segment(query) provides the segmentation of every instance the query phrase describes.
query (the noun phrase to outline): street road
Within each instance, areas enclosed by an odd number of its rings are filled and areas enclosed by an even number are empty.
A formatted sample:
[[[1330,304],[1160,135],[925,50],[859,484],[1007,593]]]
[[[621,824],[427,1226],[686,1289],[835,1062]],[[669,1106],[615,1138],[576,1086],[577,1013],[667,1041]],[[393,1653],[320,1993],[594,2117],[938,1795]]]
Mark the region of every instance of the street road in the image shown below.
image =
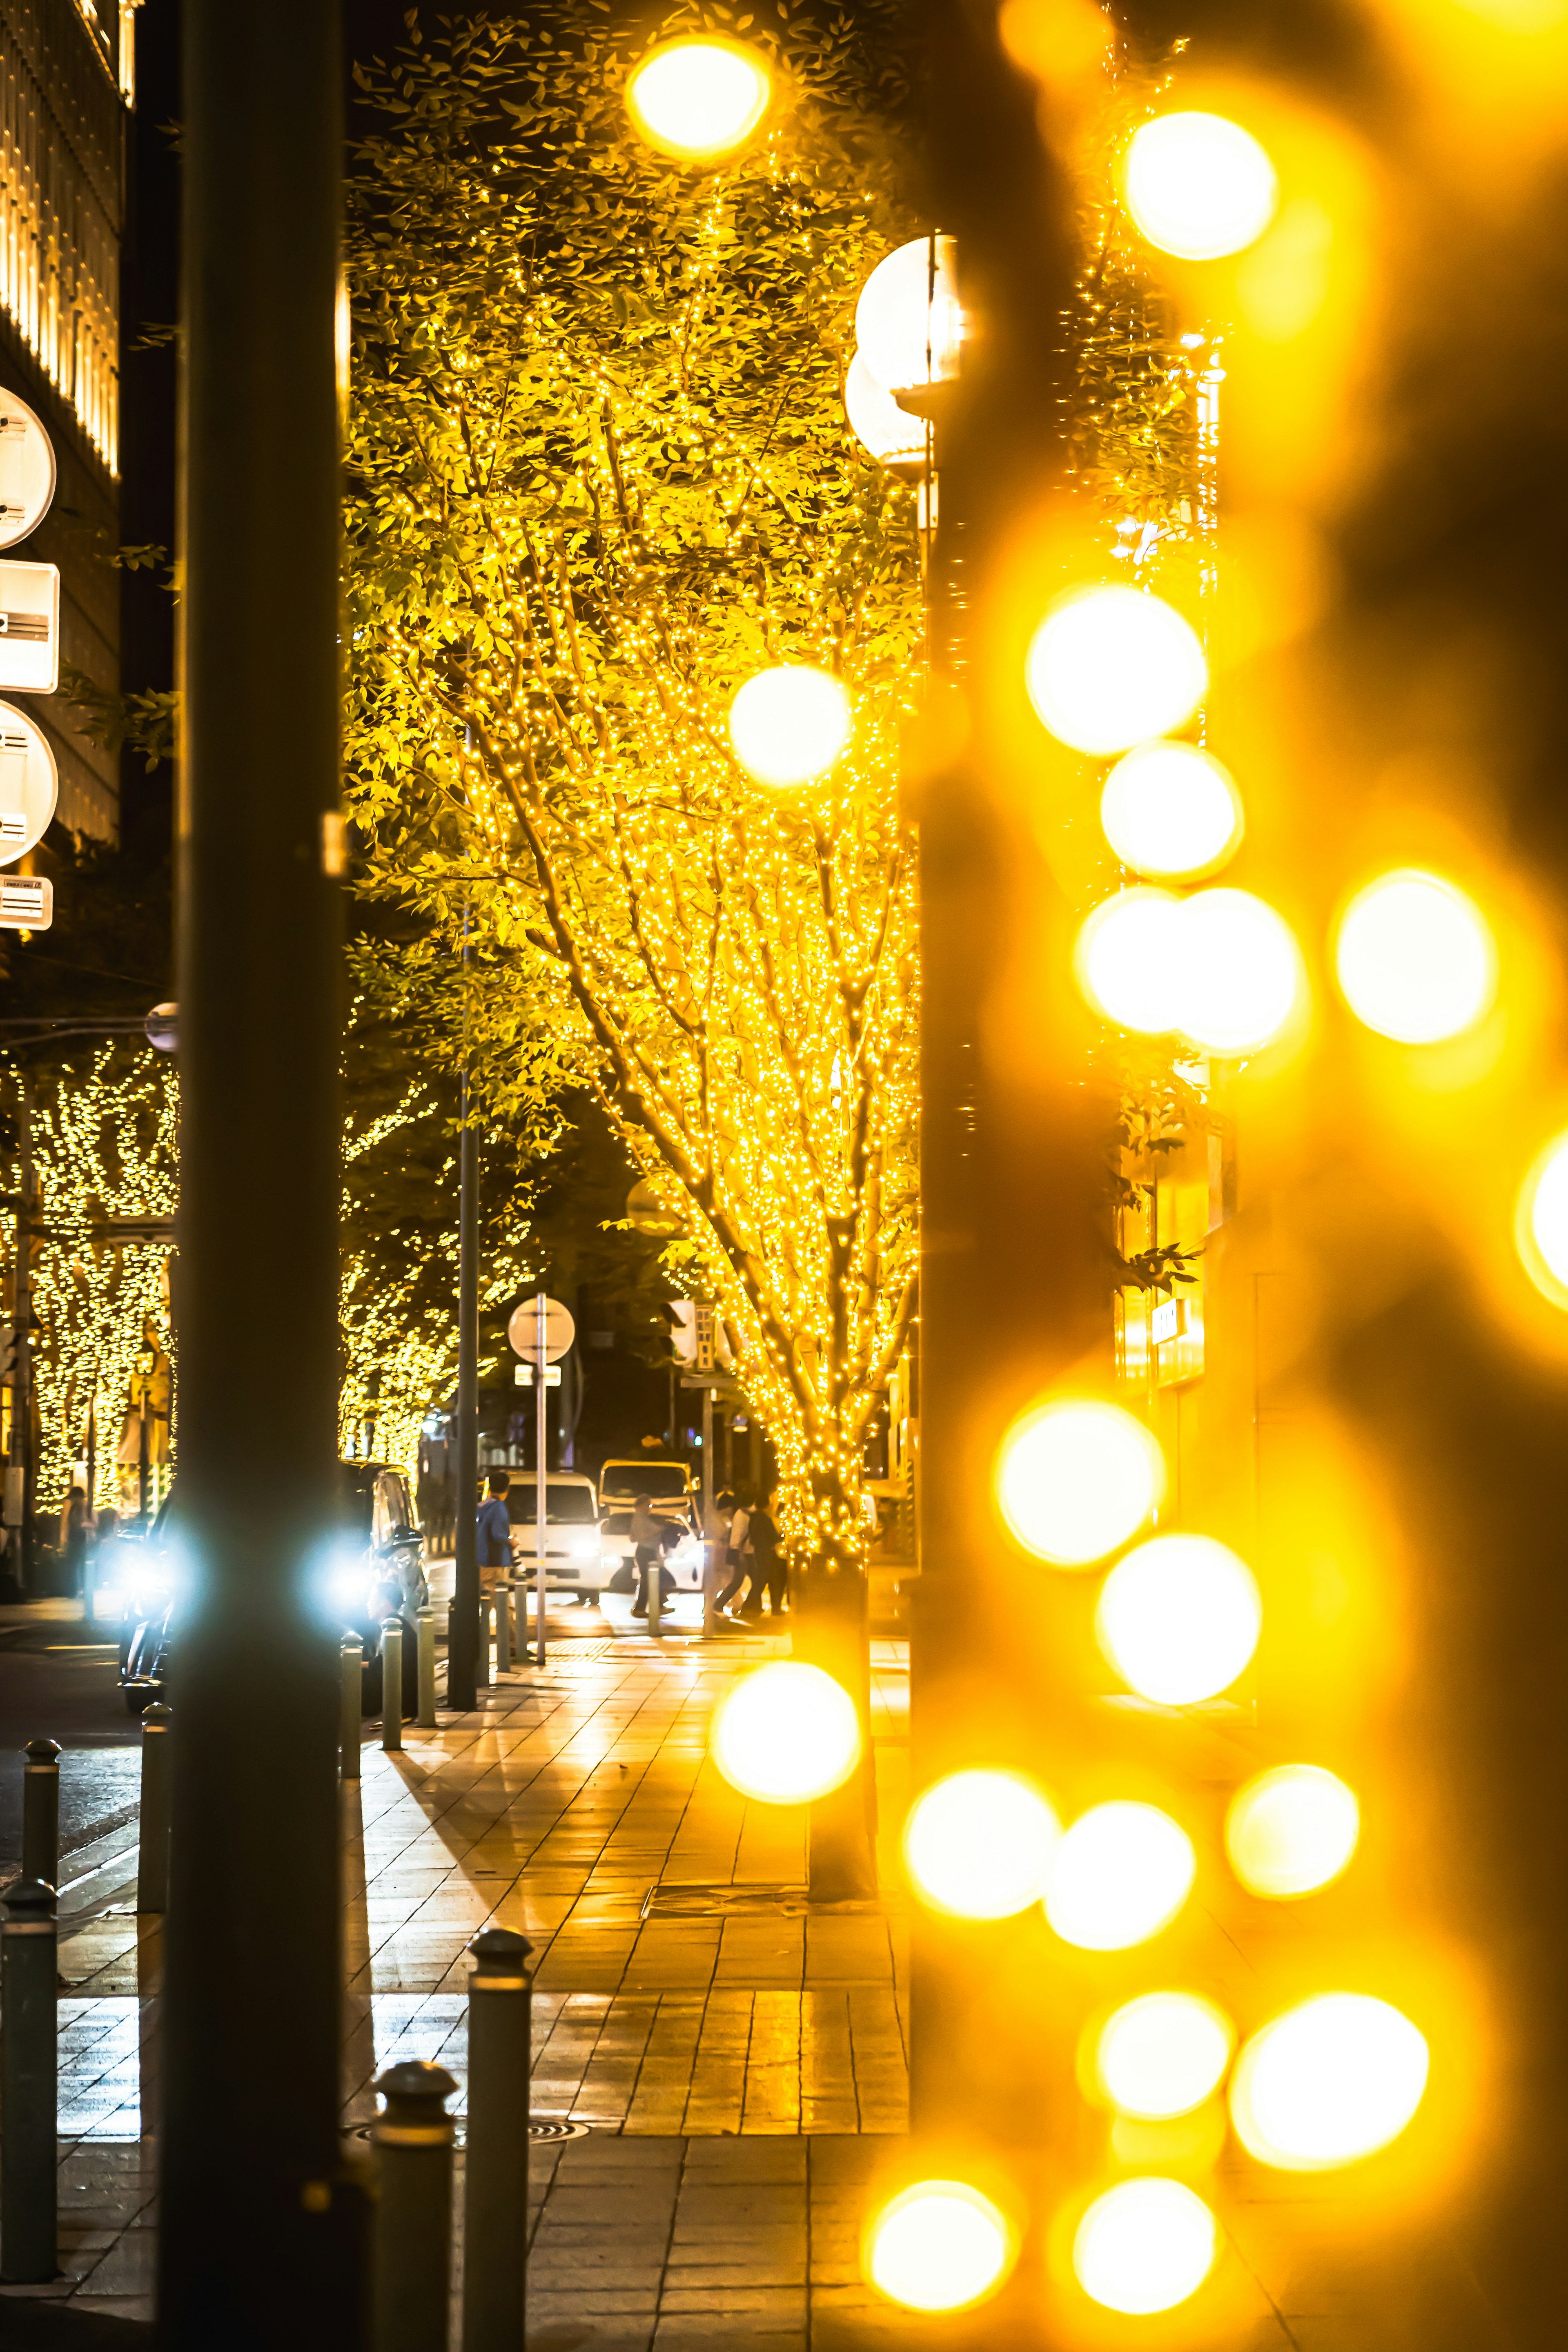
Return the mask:
[[[140,1766],[140,1733],[119,1692],[116,1643],[111,1640],[88,1645],[79,1622],[37,1617],[18,1610],[5,1610],[0,1627],[0,1883],[16,1876],[20,1863],[23,1749],[32,1738],[51,1738],[61,1743],[60,1837],[62,1857],[132,1818],[135,1813]]]

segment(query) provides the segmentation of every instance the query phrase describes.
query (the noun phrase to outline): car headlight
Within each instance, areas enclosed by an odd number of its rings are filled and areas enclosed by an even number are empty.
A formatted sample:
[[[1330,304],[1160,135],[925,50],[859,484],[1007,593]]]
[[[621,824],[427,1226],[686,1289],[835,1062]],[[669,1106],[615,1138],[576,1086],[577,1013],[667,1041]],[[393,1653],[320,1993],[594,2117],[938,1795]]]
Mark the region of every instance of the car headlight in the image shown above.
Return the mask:
[[[598,1539],[596,1536],[577,1536],[571,1540],[570,1550],[573,1557],[586,1558],[593,1556],[598,1549]]]

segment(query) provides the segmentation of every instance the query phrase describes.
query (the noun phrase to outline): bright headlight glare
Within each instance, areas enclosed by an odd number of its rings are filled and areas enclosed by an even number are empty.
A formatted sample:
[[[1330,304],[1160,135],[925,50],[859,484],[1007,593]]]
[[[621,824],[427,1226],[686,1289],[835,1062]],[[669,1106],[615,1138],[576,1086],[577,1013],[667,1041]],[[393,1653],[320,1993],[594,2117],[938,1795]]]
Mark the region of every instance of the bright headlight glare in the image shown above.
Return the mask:
[[[1182,1706],[1213,1697],[1235,1681],[1255,1654],[1263,1615],[1257,1584],[1247,1566],[1224,1545],[1203,1536],[1172,1535],[1152,1538],[1127,1554],[1111,1570],[1101,1591],[1095,1625],[1103,1654],[1136,1694],[1159,1704]]]
[[[1207,666],[1201,643],[1187,621],[1162,598],[1127,586],[1109,585],[1078,590],[1058,600],[1037,627],[1027,654],[1026,684],[1035,709],[1048,731],[1074,750],[1100,756],[1121,752],[1180,728],[1191,717],[1207,688]]]
[[[771,79],[758,56],[739,43],[710,39],[677,40],[655,51],[634,70],[627,86],[626,101],[637,131],[655,147],[681,160],[699,162],[727,153],[742,144],[762,120],[771,98]]]
[[[1199,110],[1164,114],[1140,127],[1130,144],[1123,175],[1127,206],[1142,235],[1159,249],[1182,258],[1206,260],[1238,253],[1260,237],[1273,218],[1278,198],[1277,174],[1266,151],[1251,134],[1226,118]]]
[[[721,1773],[742,1794],[763,1802],[788,1804],[818,1800],[848,1779],[860,1758],[861,1732],[854,1703],[843,1687],[819,1667],[794,1661],[776,1661],[753,1671],[739,1682],[718,1711],[712,1735],[713,1755]]]
[[[1214,2265],[1217,2245],[1216,2225],[1211,2210],[1196,2194],[1173,2179],[1142,2178],[1121,2182],[1094,2201],[1083,2217],[1073,2242],[1073,2267],[1081,2287],[1093,2301],[1110,2310],[1141,2316],[1175,2307],[1198,2291]]]
[[[1425,1045],[1453,1037],[1474,1026],[1491,1006],[1496,989],[1496,952],[1491,932],[1479,908],[1466,894],[1436,875],[1406,868],[1384,875],[1355,895],[1340,923],[1335,950],[1336,971],[1342,991],[1353,1013],[1370,1029],[1403,1044]]]
[[[1184,741],[1158,741],[1140,746],[1123,756],[1106,781],[1100,802],[1101,824],[1110,846],[1123,865],[1157,878],[1196,880],[1218,869],[1238,846],[1245,827],[1241,802],[1228,772],[1205,751]]]
[[[752,780],[777,790],[799,787],[818,780],[831,771],[847,745],[852,725],[851,701],[840,682],[827,673],[807,665],[786,665],[756,673],[739,688],[730,708],[729,730],[735,757]]]
[[[1061,1828],[1042,1791],[1022,1777],[1003,1770],[973,1769],[955,1773],[926,1789],[911,1809],[904,1832],[904,1850],[910,1878],[922,1899],[934,1908],[963,1917],[992,1919],[1014,1916],[1041,1897]]]
[[[1191,1840],[1174,1821],[1155,1807],[1137,1801],[1110,1801],[1091,1808],[1068,1828],[1056,1852],[1045,1906],[1049,1925],[1065,1942],[1089,1950],[1126,1949],[1152,1938],[1174,1918],[1185,1903],[1195,1875],[1195,1857]]]
[[[1230,2093],[1232,2117],[1242,2142],[1258,2160],[1285,2170],[1331,2169],[1363,2158],[1388,2145],[1407,2127],[1424,2095],[1429,2067],[1428,2045],[1415,2026],[1391,2004],[1368,1996],[1342,1992],[1316,1996],[1270,2022],[1247,2042],[1237,2063]]]
[[[1101,1559],[1138,1531],[1164,1496],[1164,1459],[1152,1434],[1121,1408],[1093,1401],[1061,1401],[1037,1408],[1018,1421],[1004,1441],[997,1470],[996,1492],[1001,1513],[1016,1539],[1026,1549],[1058,1567],[1079,1568]]]
[[[1226,1850],[1237,1876],[1251,1893],[1273,1900],[1304,1896],[1329,1885],[1343,1872],[1353,1856],[1359,1838],[1360,1811],[1356,1794],[1331,1771],[1305,1763],[1277,1767],[1254,1779],[1239,1790],[1228,1809],[1226,1825]]]
[[[912,2187],[892,2200],[873,2221],[866,2238],[865,2268],[872,2284],[890,2299],[910,2308],[931,2312],[951,2312],[978,2303],[1004,2282],[1014,2258],[1013,2236],[1003,2215],[992,2201],[964,2182],[933,2179]]]
[[[1095,2050],[1095,2074],[1102,2096],[1121,2114],[1142,2120],[1166,2120],[1189,2113],[1211,2095],[1223,2078],[1235,2042],[1229,2021],[1212,2002],[1185,1992],[1162,1991],[1141,1996],[1116,2011],[1100,2030]]]

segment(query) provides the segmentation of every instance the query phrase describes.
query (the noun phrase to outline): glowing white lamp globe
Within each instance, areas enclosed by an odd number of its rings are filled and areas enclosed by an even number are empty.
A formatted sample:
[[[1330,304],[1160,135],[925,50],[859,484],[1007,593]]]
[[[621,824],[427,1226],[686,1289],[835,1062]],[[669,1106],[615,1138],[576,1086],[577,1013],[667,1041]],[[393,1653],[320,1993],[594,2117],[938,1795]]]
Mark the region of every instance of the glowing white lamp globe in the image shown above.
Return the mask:
[[[1002,2284],[1012,2266],[1016,2250],[1013,2234],[1000,2210],[979,2191],[959,2181],[930,2180],[905,2190],[879,2214],[868,2231],[863,2260],[868,2281],[891,2301],[929,2313],[958,2310],[981,2301]]]
[[[1556,1138],[1538,1158],[1520,1193],[1515,1220],[1516,1244],[1531,1278],[1555,1305],[1568,1307],[1568,1133]]]
[[[1357,2161],[1385,2147],[1404,2131],[1419,2107],[1429,2073],[1429,2046],[1415,2026],[1392,2005],[1369,1996],[1341,1992],[1316,1996],[1270,2022],[1247,2042],[1238,2061],[1229,2096],[1234,2125],[1246,2147],[1260,2161],[1285,2170],[1322,2170]]]
[[[915,1890],[929,1906],[958,1917],[994,1919],[1015,1916],[1041,1897],[1062,1830],[1055,1813],[1039,1790],[1020,1776],[1003,1770],[977,1769],[954,1773],[927,1788],[912,1807],[904,1830],[904,1856]]]
[[[637,131],[651,146],[683,161],[704,162],[732,152],[750,137],[767,110],[772,92],[771,79],[759,56],[740,43],[709,37],[674,41],[655,50],[635,68],[627,85],[626,102]]]
[[[1153,1538],[1124,1556],[1112,1569],[1102,1588],[1096,1613],[1096,1630],[1102,1652],[1134,1692],[1153,1702],[1173,1706],[1194,1704],[1219,1694],[1242,1673],[1254,1655],[1261,1629],[1262,1609],[1257,1583],[1247,1565],[1225,1545],[1205,1536],[1173,1535]]]
[[[1169,1925],[1184,1905],[1195,1877],[1195,1857],[1191,1840],[1173,1820],[1155,1807],[1134,1801],[1110,1801],[1091,1808],[1068,1829],[1057,1851],[1044,1907],[1049,1924],[1064,1942],[1089,1950],[1125,1950],[1150,1939]]]
[[[889,470],[908,471],[924,468],[927,436],[924,421],[900,407],[895,399],[877,383],[858,351],[852,361],[845,383],[844,405],[850,427],[867,452]]]
[[[1219,869],[1237,849],[1245,828],[1241,801],[1230,775],[1218,761],[1195,745],[1182,741],[1153,741],[1132,750],[1113,768],[1102,793],[1100,815],[1108,842],[1121,861],[1138,872],[1160,878],[1197,880]]]
[[[913,239],[885,257],[868,277],[857,303],[855,327],[858,353],[873,381],[889,394],[945,380],[955,373],[963,324],[957,297],[954,241],[941,236]]]
[[[1251,893],[1227,888],[1201,891],[1184,902],[1179,1018],[1174,1025],[1205,1051],[1219,1056],[1234,1056],[1257,1051],[1280,1034],[1295,1008],[1302,987],[1300,957],[1292,933],[1279,913]]]
[[[718,1711],[713,1727],[712,1753],[721,1773],[740,1793],[763,1803],[792,1804],[815,1801],[841,1785],[853,1772],[861,1753],[861,1730],[854,1703],[843,1687],[819,1667],[794,1661],[774,1661],[740,1680]]]
[[[1158,249],[1186,259],[1212,259],[1240,252],[1256,241],[1270,225],[1278,202],[1278,180],[1268,152],[1252,135],[1230,120],[1206,112],[1188,111],[1163,115],[1142,126],[1131,141],[1124,171],[1124,193],[1129,211],[1142,235]]]
[[[995,1488],[1001,1512],[1011,1531],[1026,1549],[1059,1568],[1082,1568],[1102,1559],[1138,1532],[1163,1496],[1165,1478],[1163,1457],[1152,1433],[1121,1408],[1089,1401],[1063,1401],[1038,1408],[1020,1419],[1003,1442]]]
[[[1472,1027],[1490,1008],[1496,991],[1496,952],[1491,932],[1479,908],[1466,894],[1436,876],[1409,868],[1386,874],[1356,894],[1341,921],[1335,947],[1336,972],[1346,1000],[1357,1018],[1375,1032],[1404,1044],[1429,1044],[1455,1036]]]
[[[1121,892],[1094,909],[1080,929],[1075,946],[1074,965],[1079,983],[1089,1003],[1109,1022],[1136,1034],[1161,1034],[1178,1028],[1182,1011],[1181,966],[1184,938],[1183,901],[1162,890],[1142,886]]]
[[[1185,619],[1160,597],[1127,586],[1100,586],[1072,592],[1051,608],[1034,635],[1026,659],[1026,684],[1035,709],[1048,731],[1070,748],[1100,757],[1120,752],[1180,728],[1193,715],[1207,688],[1207,666],[1201,642]]]
[[[1091,2299],[1108,2309],[1137,2316],[1175,2308],[1201,2287],[1213,2267],[1217,2249],[1217,2231],[1213,2212],[1194,2192],[1173,2179],[1145,2177],[1122,2181],[1090,2204],[1075,2234],[1072,2260],[1078,2282]]]
[[[839,679],[807,665],[785,665],[762,671],[742,684],[731,703],[728,722],[731,746],[741,765],[754,781],[775,789],[792,789],[818,781],[833,768],[847,745],[852,725],[852,705]]]
[[[1277,1767],[1255,1778],[1237,1792],[1227,1811],[1225,1836],[1227,1854],[1238,1880],[1253,1894],[1271,1899],[1294,1899],[1320,1890],[1341,1875],[1353,1856],[1359,1839],[1360,1811],[1356,1794],[1334,1774],[1321,1767],[1300,1764]]]
[[[1235,2038],[1229,2021],[1214,2003],[1188,1992],[1161,1991],[1140,1996],[1116,2011],[1100,2030],[1095,2051],[1095,2076],[1102,2096],[1121,2115],[1145,2120],[1167,2120],[1192,2112],[1216,2090],[1229,2063]]]

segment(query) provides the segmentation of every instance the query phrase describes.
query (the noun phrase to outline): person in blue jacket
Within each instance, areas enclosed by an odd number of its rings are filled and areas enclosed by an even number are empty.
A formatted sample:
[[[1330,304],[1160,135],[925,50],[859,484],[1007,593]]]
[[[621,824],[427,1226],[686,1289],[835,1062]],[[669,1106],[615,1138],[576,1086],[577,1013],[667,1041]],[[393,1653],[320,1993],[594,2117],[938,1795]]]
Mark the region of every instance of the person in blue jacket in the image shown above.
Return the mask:
[[[481,1587],[488,1591],[501,1570],[510,1570],[512,1563],[510,1516],[505,1499],[510,1481],[505,1471],[492,1471],[488,1475],[488,1496],[479,1506],[477,1522],[477,1547]]]

